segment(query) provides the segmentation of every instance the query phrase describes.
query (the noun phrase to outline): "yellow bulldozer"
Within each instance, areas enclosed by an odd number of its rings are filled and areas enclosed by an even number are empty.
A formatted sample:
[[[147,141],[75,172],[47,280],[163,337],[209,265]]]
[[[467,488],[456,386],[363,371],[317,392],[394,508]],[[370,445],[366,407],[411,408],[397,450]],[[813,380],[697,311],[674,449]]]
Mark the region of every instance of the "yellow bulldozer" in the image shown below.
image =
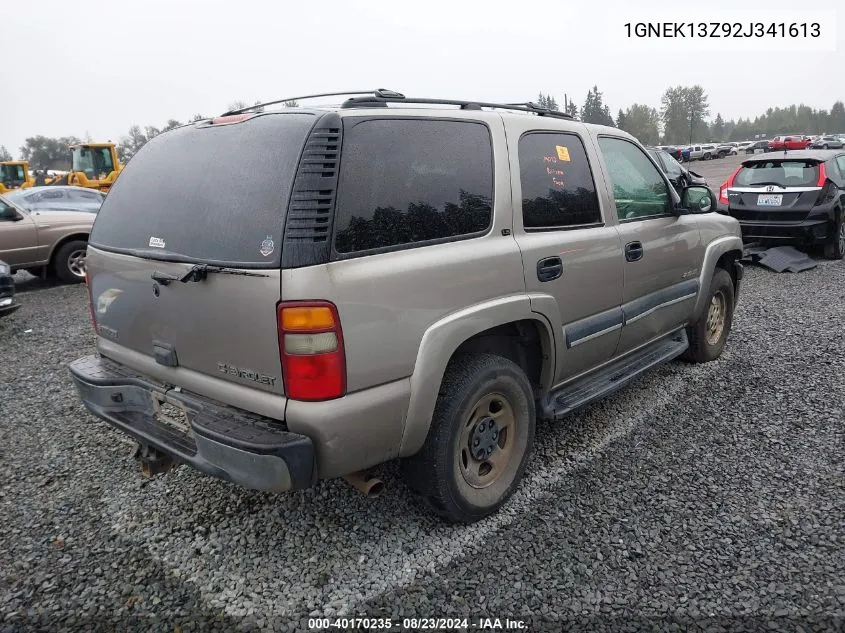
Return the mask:
[[[56,185],[63,184],[91,188],[106,192],[110,189],[123,167],[118,158],[116,147],[113,143],[83,143],[70,146],[71,156],[71,172],[55,180],[51,183]]]
[[[19,188],[27,188],[33,186],[35,182],[29,171],[29,165],[27,161],[4,161],[0,163],[0,194]]]

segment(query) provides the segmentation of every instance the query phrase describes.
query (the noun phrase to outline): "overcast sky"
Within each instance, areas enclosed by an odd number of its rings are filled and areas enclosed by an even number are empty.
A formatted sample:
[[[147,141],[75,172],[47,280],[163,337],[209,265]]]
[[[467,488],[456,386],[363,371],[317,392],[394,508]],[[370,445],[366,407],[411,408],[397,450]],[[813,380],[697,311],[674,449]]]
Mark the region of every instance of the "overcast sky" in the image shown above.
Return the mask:
[[[771,106],[801,103],[828,110],[834,101],[845,98],[845,26],[835,31],[835,51],[805,51],[709,52],[693,49],[688,40],[669,42],[670,49],[637,51],[624,40],[625,7],[649,7],[667,21],[679,19],[681,8],[704,6],[712,19],[730,19],[737,0],[688,1],[562,0],[426,0],[422,2],[395,0],[338,1],[202,0],[39,0],[4,12],[0,25],[5,60],[0,107],[0,143],[16,154],[25,137],[73,135],[117,142],[132,124],[162,126],[169,117],[184,120],[195,114],[220,114],[231,101],[276,98],[318,92],[385,87],[412,95],[504,101],[535,99],[538,91],[550,92],[561,103],[565,92],[581,107],[588,89],[596,83],[613,113],[637,101],[659,107],[661,94],[670,85],[701,83],[709,95],[713,117],[719,111],[726,119],[758,115]],[[741,5],[763,22],[773,9],[795,9],[793,0],[745,0]],[[812,9],[835,10],[838,0],[816,0],[802,5]],[[821,25],[833,34],[835,19]]]

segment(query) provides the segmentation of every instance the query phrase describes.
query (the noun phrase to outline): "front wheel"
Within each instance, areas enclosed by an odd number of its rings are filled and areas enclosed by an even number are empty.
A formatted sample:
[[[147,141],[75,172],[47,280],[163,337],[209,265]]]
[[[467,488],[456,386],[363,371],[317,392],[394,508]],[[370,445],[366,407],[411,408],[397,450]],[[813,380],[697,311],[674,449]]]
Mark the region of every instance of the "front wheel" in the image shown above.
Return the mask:
[[[471,523],[494,513],[513,494],[524,472],[533,442],[535,423],[535,407],[531,386],[525,372],[510,360],[491,354],[470,354],[457,357],[450,362],[443,379],[428,435],[422,449],[415,455],[402,461],[403,479],[435,513],[452,522]]]
[[[87,252],[87,242],[80,240],[73,240],[61,246],[56,253],[54,260],[54,269],[57,276],[63,281],[67,283],[78,283],[83,281],[85,276],[85,264]]]
[[[696,321],[687,328],[689,347],[683,356],[687,360],[697,363],[702,363],[715,360],[722,354],[732,325],[733,314],[735,306],[735,291],[732,279],[728,272],[721,268],[717,268],[711,281],[703,314]]]
[[[844,212],[839,215],[835,227],[834,236],[830,242],[825,245],[824,250],[825,257],[829,259],[838,260],[845,258],[845,217],[843,217]]]

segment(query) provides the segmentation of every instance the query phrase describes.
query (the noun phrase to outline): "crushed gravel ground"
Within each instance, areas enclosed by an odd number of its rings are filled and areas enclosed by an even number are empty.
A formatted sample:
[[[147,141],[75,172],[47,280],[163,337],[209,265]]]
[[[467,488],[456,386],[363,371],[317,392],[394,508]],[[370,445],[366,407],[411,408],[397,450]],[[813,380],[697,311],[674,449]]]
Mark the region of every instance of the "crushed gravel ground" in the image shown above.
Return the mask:
[[[19,273],[21,309],[0,323],[0,631],[154,630],[159,631],[305,631],[310,617],[392,617],[398,632],[402,617],[457,617],[523,620],[528,630],[759,630],[828,631],[845,629],[845,342],[845,262],[821,262],[819,268],[793,276],[748,267],[733,331],[722,360],[698,367],[674,362],[559,424],[540,424],[526,481],[501,513],[474,526],[449,527],[423,513],[409,498],[392,463],[379,469],[388,486],[383,496],[368,500],[340,481],[322,482],[313,490],[281,495],[249,492],[182,467],[147,481],[141,478],[131,457],[132,443],[84,411],[69,380],[66,364],[94,348],[84,287],[49,284]]]

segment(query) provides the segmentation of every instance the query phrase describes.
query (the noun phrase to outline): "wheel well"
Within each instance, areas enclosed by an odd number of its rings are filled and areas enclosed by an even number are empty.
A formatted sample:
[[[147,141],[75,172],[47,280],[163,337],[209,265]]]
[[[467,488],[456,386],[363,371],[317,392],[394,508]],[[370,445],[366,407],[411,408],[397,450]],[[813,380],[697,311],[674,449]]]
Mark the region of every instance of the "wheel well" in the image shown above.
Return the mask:
[[[545,377],[543,369],[550,354],[543,348],[549,344],[545,332],[539,323],[531,318],[501,325],[481,332],[463,342],[454,353],[451,358],[468,353],[491,353],[508,359],[520,366],[526,374],[537,396],[542,392]]]
[[[721,255],[716,263],[716,268],[721,268],[727,271],[731,278],[734,286],[734,290],[736,290],[738,281],[736,277],[737,273],[734,263],[742,258],[742,252],[738,250],[731,250]]]
[[[76,234],[68,235],[55,244],[50,255],[48,266],[52,267],[54,264],[54,260],[56,255],[61,248],[63,246],[70,241],[79,240],[87,242],[89,236],[85,233],[80,233]]]

